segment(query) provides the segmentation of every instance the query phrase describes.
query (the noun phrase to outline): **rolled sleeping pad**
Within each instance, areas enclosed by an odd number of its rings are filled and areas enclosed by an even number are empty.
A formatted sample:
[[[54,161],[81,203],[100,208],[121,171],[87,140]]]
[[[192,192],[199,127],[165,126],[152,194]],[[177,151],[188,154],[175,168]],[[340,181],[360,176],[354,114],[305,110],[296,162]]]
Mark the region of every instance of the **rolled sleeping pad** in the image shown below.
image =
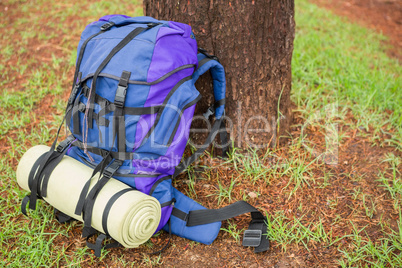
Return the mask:
[[[115,195],[121,194],[112,205],[109,211],[106,222],[108,234],[126,248],[134,248],[146,242],[155,232],[161,217],[161,208],[159,202],[153,197],[140,192],[115,179],[111,178],[98,194],[95,201],[92,216],[92,227],[100,232],[106,233],[102,226],[102,216],[104,218],[105,208],[111,198]],[[46,202],[65,214],[80,221],[83,221],[82,216],[74,213],[81,192],[85,184],[93,173],[93,169],[68,156],[64,156],[62,160],[53,171],[49,179],[48,185],[47,196],[43,198]],[[49,151],[50,147],[42,145],[38,145],[28,150],[21,159],[18,165],[16,174],[18,183],[24,190],[30,191],[28,179],[31,170],[34,164],[40,156]],[[98,174],[92,178],[90,189],[93,187],[98,179]]]

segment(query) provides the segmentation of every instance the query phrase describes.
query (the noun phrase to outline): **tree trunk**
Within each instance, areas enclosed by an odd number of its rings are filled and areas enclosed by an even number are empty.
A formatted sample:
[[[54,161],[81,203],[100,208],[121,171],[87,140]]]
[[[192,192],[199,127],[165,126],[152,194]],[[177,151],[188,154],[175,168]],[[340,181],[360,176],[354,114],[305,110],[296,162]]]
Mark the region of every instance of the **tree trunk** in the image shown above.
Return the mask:
[[[193,0],[189,1],[169,0],[160,1],[152,0],[144,0],[144,11],[146,15],[160,19],[177,21],[191,25],[199,46],[219,58],[226,71],[227,86],[226,103],[227,126],[236,146],[240,148],[274,146],[279,137],[287,135],[292,119],[290,95],[291,85],[291,62],[295,29],[294,14],[294,0],[251,0],[219,1]],[[201,92],[203,98],[197,107],[196,114],[202,114],[213,102],[211,87],[211,80],[207,77],[196,84],[197,89]]]

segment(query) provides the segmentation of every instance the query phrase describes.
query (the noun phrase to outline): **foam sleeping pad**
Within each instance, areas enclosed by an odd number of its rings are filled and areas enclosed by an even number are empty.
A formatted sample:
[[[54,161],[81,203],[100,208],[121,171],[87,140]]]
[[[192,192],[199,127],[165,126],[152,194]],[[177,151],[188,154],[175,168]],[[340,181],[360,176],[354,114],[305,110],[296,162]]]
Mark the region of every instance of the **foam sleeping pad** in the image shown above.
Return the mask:
[[[101,190],[95,200],[91,223],[93,228],[103,233],[102,220],[106,205],[113,195],[127,188],[131,189],[120,196],[112,205],[107,220],[107,228],[111,237],[127,248],[134,248],[146,242],[154,233],[160,221],[161,215],[161,208],[159,202],[153,197],[140,192],[115,179],[111,178],[108,182]],[[42,199],[60,211],[80,221],[83,221],[82,216],[74,213],[81,192],[85,184],[92,174],[93,169],[68,156],[64,156],[62,160],[55,168],[50,177],[48,185],[47,196]],[[16,174],[18,183],[24,190],[30,191],[28,182],[29,174],[36,160],[43,154],[49,151],[50,147],[42,145],[38,145],[28,150],[21,159],[18,165]],[[98,178],[98,174],[92,178],[90,189],[94,186]]]

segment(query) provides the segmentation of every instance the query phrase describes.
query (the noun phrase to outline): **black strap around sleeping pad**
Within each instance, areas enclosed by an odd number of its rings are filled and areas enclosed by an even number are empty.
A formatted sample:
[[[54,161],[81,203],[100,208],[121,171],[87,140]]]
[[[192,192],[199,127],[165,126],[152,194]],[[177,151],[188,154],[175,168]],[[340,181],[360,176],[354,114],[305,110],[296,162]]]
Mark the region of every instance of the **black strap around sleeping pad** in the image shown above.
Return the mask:
[[[93,233],[93,229],[91,225],[92,216],[94,204],[96,199],[97,195],[123,163],[122,161],[118,160],[114,160],[110,165],[104,168],[102,178],[96,182],[96,183],[93,187],[89,192],[85,199],[83,206],[82,215],[83,213],[84,226],[82,234],[83,237],[87,237]],[[81,196],[86,195],[83,188]],[[80,202],[79,200],[77,207],[79,206]]]
[[[120,247],[121,245],[120,243],[116,241],[103,245],[104,241],[108,240],[106,239],[111,239],[111,237],[102,233],[97,236],[96,241],[95,243],[90,243],[89,240],[90,238],[96,234],[97,233],[94,233],[86,237],[86,244],[90,249],[94,250],[94,255],[99,258],[101,255],[101,250],[103,249],[107,249],[111,248]]]
[[[237,202],[219,209],[210,209],[194,210],[186,213],[176,208],[173,208],[172,215],[186,222],[186,226],[195,226],[217,222],[229,219],[245,213],[251,212],[252,219],[247,230],[244,233],[242,246],[250,246],[255,247],[254,251],[255,253],[267,251],[269,248],[270,243],[267,234],[266,217],[261,212],[251,205],[244,201],[239,201]]]
[[[24,215],[27,215],[26,207],[29,202],[29,208],[35,211],[37,199],[47,196],[47,186],[51,175],[54,169],[60,162],[66,153],[69,146],[73,140],[73,138],[69,137],[58,145],[56,150],[56,145],[59,133],[61,128],[62,123],[58,130],[56,138],[49,151],[45,153],[36,160],[29,174],[28,179],[28,183],[31,193],[24,198],[21,205],[21,210]]]

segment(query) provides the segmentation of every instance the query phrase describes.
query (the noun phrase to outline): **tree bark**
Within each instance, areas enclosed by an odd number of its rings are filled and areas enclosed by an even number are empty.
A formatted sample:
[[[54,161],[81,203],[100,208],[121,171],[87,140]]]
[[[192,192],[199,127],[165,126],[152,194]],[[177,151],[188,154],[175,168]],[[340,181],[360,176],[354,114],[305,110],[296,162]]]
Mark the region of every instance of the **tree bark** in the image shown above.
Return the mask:
[[[193,0],[189,1],[171,0],[158,1],[154,0],[144,0],[144,13],[157,19],[172,20],[192,25],[199,47],[206,49],[209,53],[217,56],[225,68],[227,82],[226,105],[227,125],[232,139],[237,147],[245,148],[250,147],[264,147],[268,145],[274,146],[280,136],[286,136],[289,130],[292,119],[290,95],[291,87],[291,63],[295,30],[294,13],[294,0],[249,0],[219,1]],[[210,78],[202,79],[195,85],[204,98],[197,106],[196,114],[202,114],[213,102]]]

